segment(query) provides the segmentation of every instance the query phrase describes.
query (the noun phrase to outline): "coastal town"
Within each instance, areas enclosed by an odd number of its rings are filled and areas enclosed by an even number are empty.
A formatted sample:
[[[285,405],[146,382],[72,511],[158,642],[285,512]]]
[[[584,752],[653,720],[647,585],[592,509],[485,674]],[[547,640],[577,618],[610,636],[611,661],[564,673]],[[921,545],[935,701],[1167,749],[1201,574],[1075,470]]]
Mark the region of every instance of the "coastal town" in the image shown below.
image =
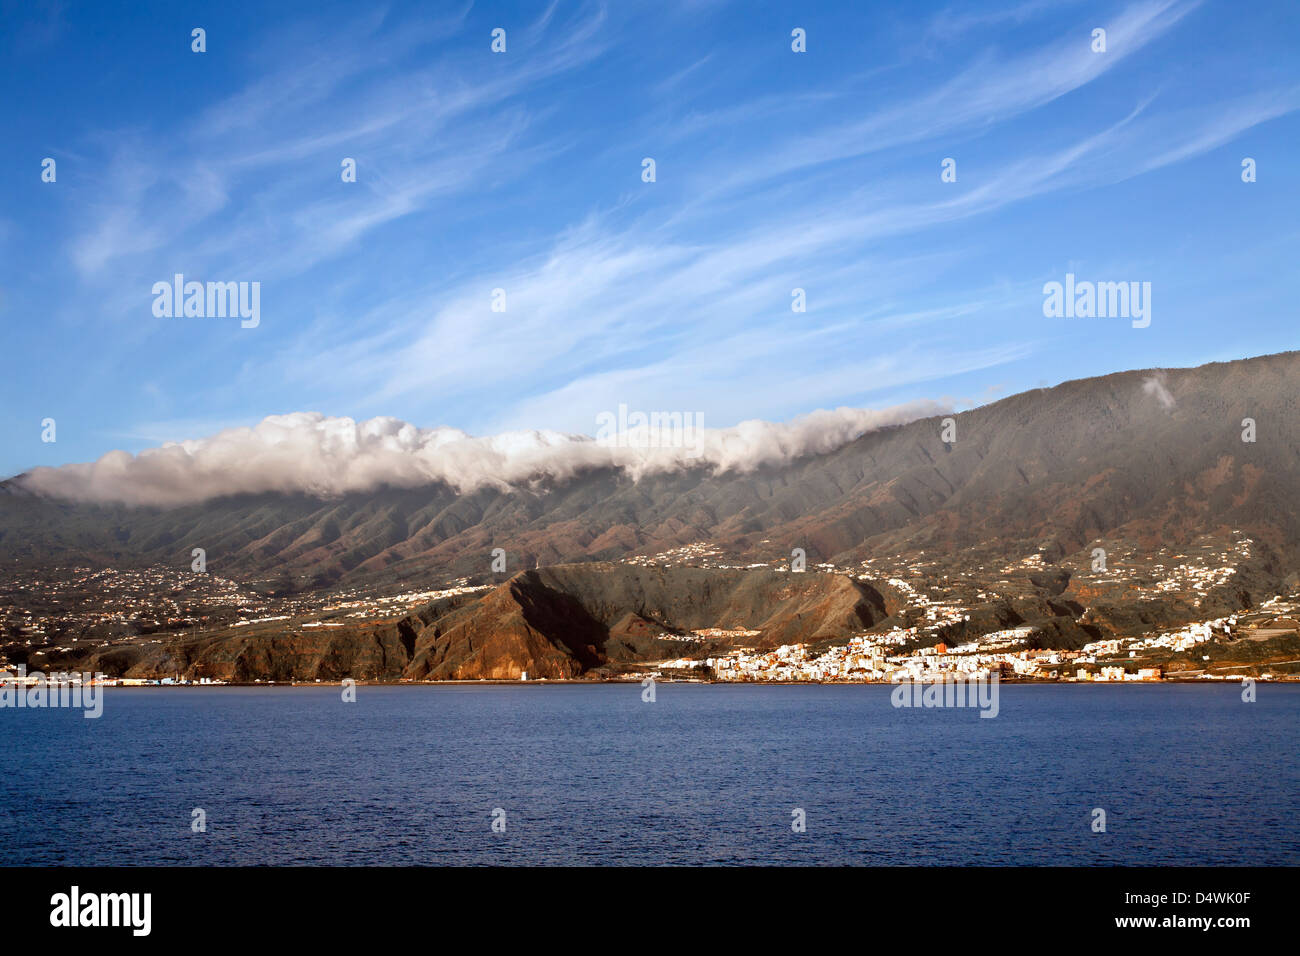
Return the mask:
[[[846,644],[822,647],[796,643],[771,649],[737,647],[723,655],[702,659],[684,656],[656,663],[648,674],[723,681],[868,682],[927,681],[960,678],[1113,683],[1176,680],[1239,680],[1244,673],[1266,680],[1300,680],[1300,592],[1273,595],[1254,608],[1082,643],[1072,650],[1050,646],[1051,636],[1030,625],[992,629],[968,638],[975,609],[1015,595],[1025,576],[1051,570],[1038,553],[1008,565],[986,565],[977,559],[965,562],[923,554],[903,567],[886,559],[865,559],[857,569],[818,562],[812,569],[853,573],[859,580],[885,585],[904,608],[901,616],[914,623],[853,636]],[[1145,553],[1125,542],[1109,542],[1087,561],[1063,562],[1080,597],[1117,603],[1149,600],[1196,618],[1209,596],[1226,587],[1252,557],[1252,540],[1235,530],[1228,541],[1201,538],[1180,549],[1164,547]],[[735,564],[715,545],[701,543],[630,561],[650,566],[668,563],[795,572],[789,561]],[[1263,666],[1231,660],[1275,638],[1295,650]],[[1074,622],[1084,625],[1107,618],[1108,610],[1082,604]]]
[[[890,615],[875,626],[833,641],[771,645],[757,626],[706,627],[684,632],[663,628],[654,638],[662,653],[601,675],[607,679],[702,680],[732,682],[886,682],[998,677],[1004,680],[1121,683],[1179,680],[1296,679],[1300,674],[1300,589],[1270,595],[1254,606],[1242,605],[1232,588],[1250,573],[1253,541],[1236,531],[1226,539],[1207,539],[1145,553],[1126,542],[1104,542],[1090,554],[1048,562],[1040,551],[1010,563],[982,561],[980,555],[918,554],[904,563],[870,557],[853,566],[779,558],[762,561],[739,560],[714,544],[699,543],[648,556],[628,556],[622,563],[645,567],[686,566],[794,574],[818,571],[851,577],[882,596]],[[461,577],[432,587],[380,590],[359,586],[314,589],[279,579],[240,582],[214,573],[160,567],[113,569],[78,566],[60,570],[0,569],[0,670],[17,680],[13,665],[21,662],[29,672],[57,672],[66,661],[128,642],[143,645],[222,634],[325,631],[395,621],[434,601],[485,592],[494,585]],[[222,684],[218,677],[177,674],[105,677],[118,685]]]
[[[698,673],[718,681],[875,682],[1012,679],[1114,682],[1157,681],[1177,675],[1158,665],[1141,666],[1150,651],[1165,648],[1183,652],[1208,643],[1217,634],[1231,635],[1236,617],[1195,624],[1165,634],[1129,640],[1116,639],[1097,642],[1077,650],[1025,649],[1034,629],[1023,627],[993,632],[976,641],[950,647],[942,642],[907,653],[895,653],[890,650],[915,639],[915,629],[900,629],[880,635],[864,635],[817,653],[805,644],[784,645],[768,652],[736,650],[726,656],[699,661],[682,658],[659,663],[655,669],[662,675]],[[1189,676],[1199,680],[1239,680],[1242,675],[1229,668],[1217,673],[1207,669]],[[1267,680],[1282,677],[1266,671],[1260,678]]]

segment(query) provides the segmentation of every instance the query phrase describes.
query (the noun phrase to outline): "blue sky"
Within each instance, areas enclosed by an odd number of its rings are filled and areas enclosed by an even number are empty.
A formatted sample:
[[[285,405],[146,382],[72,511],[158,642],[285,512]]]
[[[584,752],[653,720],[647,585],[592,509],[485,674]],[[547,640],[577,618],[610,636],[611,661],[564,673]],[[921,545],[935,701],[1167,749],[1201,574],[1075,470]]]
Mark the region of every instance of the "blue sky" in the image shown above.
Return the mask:
[[[711,428],[839,406],[874,407],[935,398],[963,407],[1043,384],[1131,368],[1187,365],[1296,348],[1300,5],[1291,0],[1250,4],[1156,0],[982,4],[745,3],[664,1],[652,3],[300,4],[4,4],[0,40],[3,200],[0,204],[0,472],[98,458],[300,410],[361,419],[382,415],[481,434],[526,427],[593,434],[598,413],[618,407],[699,412]],[[1042,286],[1070,272],[1084,279],[1152,283],[1152,325],[1136,330],[1124,319],[1045,319]],[[155,318],[151,286],[180,272],[190,279],[261,282],[261,325],[244,330],[236,318]],[[207,53],[191,53],[191,28],[206,29]],[[357,159],[358,182],[341,182],[342,158]],[[57,443],[39,441],[44,417],[57,420]],[[1256,159],[1258,182],[1242,183],[1242,158]],[[807,30],[807,53],[791,51],[792,28]],[[57,160],[57,182],[41,182],[42,158]],[[807,312],[791,312],[792,288],[806,289]],[[495,27],[508,31],[504,55],[489,50]],[[1107,29],[1107,52],[1091,51],[1093,28]],[[957,182],[940,181],[945,157],[957,160]],[[492,289],[506,289],[507,312],[491,311]],[[656,182],[642,182],[642,158],[656,159]]]

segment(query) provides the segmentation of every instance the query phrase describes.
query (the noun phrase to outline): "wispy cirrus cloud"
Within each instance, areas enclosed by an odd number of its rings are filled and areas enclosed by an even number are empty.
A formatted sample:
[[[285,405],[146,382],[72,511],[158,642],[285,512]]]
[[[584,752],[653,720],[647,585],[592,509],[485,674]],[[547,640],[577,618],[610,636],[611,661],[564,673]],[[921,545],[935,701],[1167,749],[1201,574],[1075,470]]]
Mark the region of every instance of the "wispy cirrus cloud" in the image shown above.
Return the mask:
[[[726,5],[661,19],[619,5],[554,3],[515,21],[467,4],[434,17],[396,1],[392,8],[278,22],[240,46],[221,30],[224,84],[194,88],[177,114],[85,123],[53,201],[50,234],[68,270],[50,270],[51,324],[75,373],[68,394],[115,396],[91,435],[162,435],[129,422],[255,422],[270,409],[313,407],[494,430],[535,426],[589,432],[596,413],[624,400],[649,408],[692,408],[718,424],[750,417],[787,418],[811,407],[983,392],[982,373],[998,367],[998,382],[1039,381],[1038,365],[1088,353],[1075,327],[1043,324],[1038,291],[1043,275],[1084,260],[1160,272],[1160,303],[1174,303],[1185,266],[1186,224],[1129,241],[1130,181],[1141,176],[1171,224],[1207,175],[1234,183],[1238,158],[1214,156],[1231,142],[1273,143],[1269,171],[1279,170],[1278,131],[1297,111],[1295,87],[1262,66],[1188,93],[1181,59],[1189,43],[1209,63],[1214,9],[1189,0],[1134,0],[1099,11],[1035,3],[902,16],[911,33],[943,49],[923,62],[881,43],[859,56],[852,37],[872,40],[874,20],[853,8],[810,21],[814,42],[804,60],[765,22],[732,23]],[[254,336],[205,320],[157,322],[149,313],[149,286],[179,270],[191,278],[261,280],[265,319]],[[111,370],[140,361],[152,390],[119,389]],[[491,55],[488,32],[500,22],[510,29],[510,53]],[[958,181],[940,182],[938,160],[958,156]],[[357,159],[358,183],[339,182],[342,157]],[[640,181],[642,157],[659,159],[657,182]],[[1092,26],[1108,29],[1107,53],[1091,51]],[[1244,192],[1219,206],[1256,216]],[[183,61],[210,85],[209,60]],[[490,310],[494,288],[506,290],[507,312]],[[804,289],[808,310],[791,311],[793,289]],[[1147,207],[1141,227],[1165,228]],[[1234,228],[1227,215],[1206,236]],[[1227,171],[1194,165],[1207,155]],[[1160,319],[1144,342],[1162,341]]]

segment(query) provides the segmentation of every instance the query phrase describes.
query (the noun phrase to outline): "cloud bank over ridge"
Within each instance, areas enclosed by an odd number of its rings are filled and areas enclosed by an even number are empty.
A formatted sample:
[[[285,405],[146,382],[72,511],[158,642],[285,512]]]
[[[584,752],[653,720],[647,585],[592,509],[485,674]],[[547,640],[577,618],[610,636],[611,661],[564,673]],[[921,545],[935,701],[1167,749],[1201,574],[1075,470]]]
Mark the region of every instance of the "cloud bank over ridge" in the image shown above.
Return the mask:
[[[543,430],[519,431],[476,437],[451,427],[421,428],[394,418],[379,417],[364,421],[305,412],[270,416],[252,428],[227,429],[206,438],[168,443],[133,455],[122,450],[107,453],[94,462],[35,468],[16,479],[22,488],[38,494],[81,501],[172,507],[242,493],[301,493],[327,498],[389,486],[410,487],[442,482],[463,494],[490,487],[506,490],[546,480],[563,481],[592,468],[618,468],[635,481],[643,475],[703,467],[717,473],[784,464],[804,455],[829,453],[868,432],[948,411],[950,407],[927,399],[879,410],[843,408],[816,411],[782,424],[753,420],[722,429],[702,427],[680,431],[630,428],[608,439]]]

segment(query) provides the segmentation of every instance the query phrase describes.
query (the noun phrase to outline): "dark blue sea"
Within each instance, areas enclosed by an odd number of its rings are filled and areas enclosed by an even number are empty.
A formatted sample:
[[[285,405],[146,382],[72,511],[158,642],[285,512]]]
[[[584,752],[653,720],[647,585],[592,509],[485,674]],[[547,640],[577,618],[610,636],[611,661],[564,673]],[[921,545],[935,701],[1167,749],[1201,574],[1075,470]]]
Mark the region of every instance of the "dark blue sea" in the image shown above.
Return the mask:
[[[889,687],[659,684],[655,702],[643,703],[640,685],[358,687],[356,703],[343,703],[339,688],[109,688],[101,718],[87,721],[79,711],[0,709],[0,843],[7,864],[850,864],[1150,864],[1229,865],[1300,864],[1300,686],[1258,685],[1255,703],[1243,703],[1239,686],[1001,686],[999,716],[981,719],[976,709],[895,709]],[[1106,833],[1093,832],[1094,807],[1106,812]],[[206,833],[190,828],[195,807],[206,814]],[[806,833],[792,832],[795,808],[805,811]],[[495,809],[505,810],[505,832],[492,832]]]

